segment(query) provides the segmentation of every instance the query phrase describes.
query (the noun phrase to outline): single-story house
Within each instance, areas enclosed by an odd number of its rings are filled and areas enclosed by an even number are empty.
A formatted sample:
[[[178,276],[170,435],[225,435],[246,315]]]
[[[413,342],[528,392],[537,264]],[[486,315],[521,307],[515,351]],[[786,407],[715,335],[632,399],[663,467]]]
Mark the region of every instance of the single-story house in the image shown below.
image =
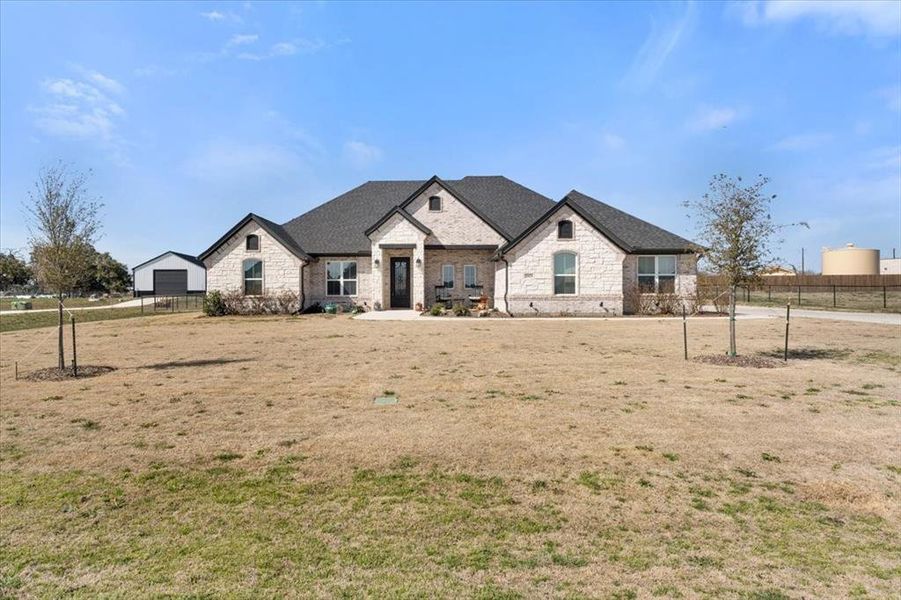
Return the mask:
[[[133,268],[133,280],[134,296],[180,296],[196,294],[204,294],[206,290],[206,269],[203,262],[196,257],[187,254],[171,251],[167,251]]]
[[[688,240],[574,190],[557,202],[502,176],[472,176],[446,181],[436,176],[424,181],[369,181],[285,223],[278,224],[250,212],[198,257],[206,265],[208,290],[239,291],[248,295],[297,293],[302,307],[333,302],[359,305],[371,310],[426,308],[438,302],[462,302],[478,298],[510,314],[619,314],[636,311],[636,292],[693,295],[696,286],[697,246]]]

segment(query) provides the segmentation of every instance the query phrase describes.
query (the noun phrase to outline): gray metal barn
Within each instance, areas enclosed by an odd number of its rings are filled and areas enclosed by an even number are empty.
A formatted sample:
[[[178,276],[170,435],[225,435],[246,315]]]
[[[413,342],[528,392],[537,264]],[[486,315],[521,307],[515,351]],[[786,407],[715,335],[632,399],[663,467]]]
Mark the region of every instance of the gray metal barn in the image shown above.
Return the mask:
[[[180,296],[192,294],[203,294],[206,290],[206,269],[202,262],[193,256],[172,251],[168,251],[133,268],[134,296]]]

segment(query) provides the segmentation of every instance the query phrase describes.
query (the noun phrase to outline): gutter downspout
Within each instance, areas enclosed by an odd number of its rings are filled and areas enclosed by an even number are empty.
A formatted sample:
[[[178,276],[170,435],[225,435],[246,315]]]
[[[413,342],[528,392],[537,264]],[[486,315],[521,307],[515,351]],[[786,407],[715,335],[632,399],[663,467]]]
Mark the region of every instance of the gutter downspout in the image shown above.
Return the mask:
[[[305,302],[304,279],[304,269],[306,265],[306,262],[302,262],[300,268],[300,298],[299,313],[303,313]]]
[[[511,318],[515,316],[512,313],[509,308],[508,298],[509,282],[509,271],[510,265],[506,258],[501,254],[500,258],[505,264],[505,288],[504,297],[505,311]]]

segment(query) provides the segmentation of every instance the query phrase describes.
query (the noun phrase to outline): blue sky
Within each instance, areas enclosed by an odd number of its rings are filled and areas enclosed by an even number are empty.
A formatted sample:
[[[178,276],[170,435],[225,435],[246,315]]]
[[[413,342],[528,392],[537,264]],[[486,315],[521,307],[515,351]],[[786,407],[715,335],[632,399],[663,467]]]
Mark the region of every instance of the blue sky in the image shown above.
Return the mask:
[[[21,204],[41,167],[62,160],[92,171],[91,189],[104,200],[104,235],[97,247],[132,265],[168,249],[199,253],[250,210],[281,223],[369,179],[457,178],[469,174],[503,174],[557,200],[574,188],[684,235],[692,235],[680,201],[700,196],[714,173],[771,176],[770,192],[779,194],[774,215],[781,222],[808,220],[812,229],[788,231],[780,255],[797,265],[801,246],[807,249],[808,267],[819,268],[819,248],[853,242],[890,253],[901,241],[901,3],[810,2],[545,4],[179,3],[0,3],[0,247],[24,249],[27,239]]]

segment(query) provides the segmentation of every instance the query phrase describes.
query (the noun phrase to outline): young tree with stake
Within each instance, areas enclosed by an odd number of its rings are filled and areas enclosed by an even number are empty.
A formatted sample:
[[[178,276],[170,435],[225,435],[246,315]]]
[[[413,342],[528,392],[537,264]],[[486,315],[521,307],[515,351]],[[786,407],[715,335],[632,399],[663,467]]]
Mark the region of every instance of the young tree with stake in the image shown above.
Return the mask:
[[[43,288],[54,293],[58,299],[58,366],[61,371],[65,368],[63,340],[63,296],[77,287],[91,271],[94,253],[93,246],[100,232],[99,210],[102,206],[97,199],[89,197],[86,189],[87,175],[79,172],[70,172],[64,164],[58,164],[42,170],[33,190],[29,193],[26,205],[32,265],[36,279]]]
[[[698,226],[698,239],[706,246],[699,250],[715,272],[725,277],[729,291],[729,356],[737,355],[736,342],[735,319],[736,291],[739,285],[752,283],[758,279],[762,271],[774,263],[773,248],[781,241],[776,239],[777,232],[787,225],[778,225],[774,223],[770,214],[770,205],[777,195],[766,195],[762,190],[770,180],[761,174],[752,184],[744,185],[740,176],[734,179],[724,174],[718,174],[711,179],[708,190],[700,199],[684,202]],[[804,222],[791,225],[809,226]]]

